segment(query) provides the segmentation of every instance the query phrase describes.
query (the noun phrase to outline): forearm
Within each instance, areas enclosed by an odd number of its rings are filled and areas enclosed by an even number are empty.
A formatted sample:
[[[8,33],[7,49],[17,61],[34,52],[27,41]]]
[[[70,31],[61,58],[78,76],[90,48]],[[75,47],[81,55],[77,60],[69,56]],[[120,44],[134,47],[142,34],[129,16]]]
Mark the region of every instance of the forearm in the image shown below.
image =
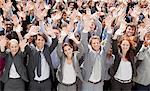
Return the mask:
[[[0,51],[3,52],[5,51],[5,46],[0,45]]]
[[[84,52],[87,53],[89,49],[88,48],[88,31],[87,33],[81,32],[81,42],[84,48]]]

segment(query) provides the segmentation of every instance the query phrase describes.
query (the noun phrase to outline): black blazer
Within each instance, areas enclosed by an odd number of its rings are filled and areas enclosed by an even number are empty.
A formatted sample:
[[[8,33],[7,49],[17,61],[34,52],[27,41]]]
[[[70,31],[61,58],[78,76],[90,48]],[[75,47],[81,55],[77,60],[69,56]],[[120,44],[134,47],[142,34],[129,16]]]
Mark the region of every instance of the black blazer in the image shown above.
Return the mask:
[[[117,43],[118,45],[117,40],[113,40],[112,46],[113,52],[113,53],[115,56],[114,64],[112,66],[111,68],[110,66],[109,73],[113,78],[116,73],[118,69],[119,65],[121,61],[121,56],[118,50],[118,46]],[[137,75],[135,62],[134,61],[134,54],[131,54],[128,60],[131,62],[132,70],[132,77],[135,77]]]
[[[9,74],[12,63],[14,63],[14,64],[16,68],[17,73],[21,76],[21,80],[22,79],[27,82],[28,82],[27,73],[26,66],[25,68],[24,60],[25,54],[23,52],[19,51],[13,58],[12,55],[10,52],[5,52],[0,54],[5,58],[5,65],[3,74],[1,79],[5,84],[7,82],[9,78]]]
[[[38,51],[34,48],[34,49],[29,47],[28,44],[25,48],[25,52],[29,55],[29,58],[27,67],[29,76],[29,80],[32,81],[34,80],[35,75],[34,70],[35,72],[35,67],[37,67],[38,61],[37,62],[38,58],[38,54],[37,56]],[[55,80],[54,69],[52,64],[51,57],[50,55],[57,45],[58,43],[58,39],[56,38],[54,39],[52,39],[52,43],[50,47],[46,45],[45,44],[43,52],[46,60],[50,68],[50,78],[53,82]]]

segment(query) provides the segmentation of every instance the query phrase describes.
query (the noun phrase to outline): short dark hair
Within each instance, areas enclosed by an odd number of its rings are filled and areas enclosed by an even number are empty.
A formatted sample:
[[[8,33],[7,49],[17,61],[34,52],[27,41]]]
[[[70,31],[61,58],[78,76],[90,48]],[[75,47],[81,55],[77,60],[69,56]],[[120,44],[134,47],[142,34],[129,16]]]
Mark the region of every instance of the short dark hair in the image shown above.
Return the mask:
[[[47,40],[48,40],[46,35],[44,33],[40,32],[36,35],[35,36],[35,40],[37,40],[37,36],[40,36],[44,38],[45,42],[47,42]]]
[[[14,31],[10,31],[12,32],[7,32],[6,34],[6,38],[10,39],[8,40],[15,39],[18,41],[19,41],[19,39],[18,34]]]

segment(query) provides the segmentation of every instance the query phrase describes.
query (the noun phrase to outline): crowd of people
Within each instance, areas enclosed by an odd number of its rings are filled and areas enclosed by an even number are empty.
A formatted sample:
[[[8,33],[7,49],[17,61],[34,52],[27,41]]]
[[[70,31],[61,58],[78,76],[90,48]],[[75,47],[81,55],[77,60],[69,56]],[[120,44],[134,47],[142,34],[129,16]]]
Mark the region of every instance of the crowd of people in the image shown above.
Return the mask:
[[[150,0],[0,0],[0,91],[150,91],[150,16]]]

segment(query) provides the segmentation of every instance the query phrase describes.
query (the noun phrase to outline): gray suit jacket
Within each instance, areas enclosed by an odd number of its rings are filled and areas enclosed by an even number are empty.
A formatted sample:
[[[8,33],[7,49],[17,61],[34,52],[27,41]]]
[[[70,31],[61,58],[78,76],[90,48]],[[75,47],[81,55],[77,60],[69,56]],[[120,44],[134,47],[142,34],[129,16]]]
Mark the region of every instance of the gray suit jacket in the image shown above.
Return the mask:
[[[24,60],[25,54],[23,52],[19,51],[13,58],[12,55],[10,52],[5,52],[0,54],[5,58],[5,63],[4,72],[1,79],[2,79],[2,80],[5,84],[7,82],[9,78],[9,74],[12,63],[14,63],[15,66],[18,74],[20,75],[21,79],[22,79],[27,82],[28,82],[27,73],[26,66],[25,68]]]
[[[81,57],[82,57],[83,53],[83,46],[84,45],[80,44],[78,45],[77,45],[79,49],[78,50],[80,51],[75,51],[72,58],[73,62],[73,65],[78,78],[82,81],[83,81],[83,77],[82,77],[80,68],[79,63],[80,62],[78,62]],[[60,59],[60,64],[57,71],[56,76],[59,82],[62,82],[63,78],[63,69],[66,58],[64,54],[61,50],[62,50],[62,43],[59,43],[57,47],[57,52],[58,56]]]
[[[83,65],[82,69],[82,73],[84,80],[84,81],[88,81],[91,75],[93,68],[93,67],[95,63],[94,57],[94,53],[93,52],[89,50],[88,45],[88,33],[81,33],[81,41],[84,47],[85,51],[84,54],[85,52],[84,57],[84,61],[82,67]],[[105,72],[105,66],[106,56],[108,52],[108,51],[110,48],[111,44],[110,39],[111,41],[111,34],[108,34],[107,39],[107,41],[103,48],[101,48],[101,64],[102,68],[101,73],[102,71],[101,76],[101,80],[104,80]]]
[[[149,71],[150,67],[150,48],[148,52],[148,48],[146,48],[142,47],[138,54],[137,53],[138,61],[142,61],[141,62],[138,67],[137,70],[137,75],[134,79],[134,81],[138,83],[146,86],[150,84],[150,69]]]

